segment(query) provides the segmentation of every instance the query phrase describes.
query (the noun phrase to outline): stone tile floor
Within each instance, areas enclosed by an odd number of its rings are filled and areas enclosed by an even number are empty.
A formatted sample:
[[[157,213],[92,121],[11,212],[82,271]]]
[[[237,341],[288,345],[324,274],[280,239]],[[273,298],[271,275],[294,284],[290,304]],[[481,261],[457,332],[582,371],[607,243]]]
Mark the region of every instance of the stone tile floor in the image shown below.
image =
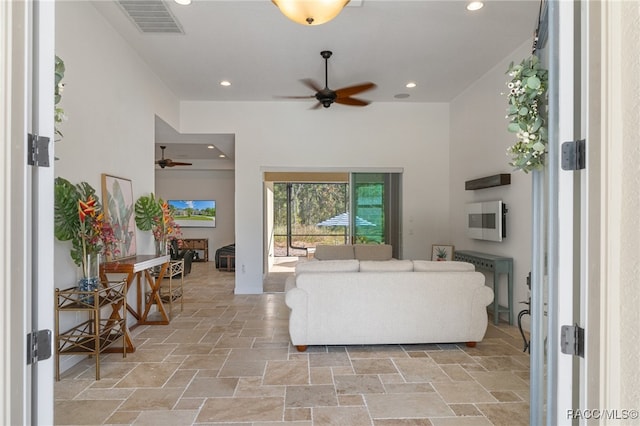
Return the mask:
[[[501,323],[498,327],[490,323],[485,339],[474,348],[453,344],[312,347],[300,354],[288,343],[288,313],[283,293],[267,293],[260,295],[234,295],[234,273],[218,271],[209,263],[195,263],[185,282],[184,312],[176,311],[170,325],[140,326],[132,330],[136,351],[123,358],[121,354],[105,354],[101,363],[101,380],[95,381],[95,367],[92,360],[82,361],[62,374],[62,380],[55,385],[55,423],[61,425],[111,424],[116,425],[363,425],[385,426],[390,425],[527,425],[529,418],[529,356],[522,352],[522,341],[517,328]]]

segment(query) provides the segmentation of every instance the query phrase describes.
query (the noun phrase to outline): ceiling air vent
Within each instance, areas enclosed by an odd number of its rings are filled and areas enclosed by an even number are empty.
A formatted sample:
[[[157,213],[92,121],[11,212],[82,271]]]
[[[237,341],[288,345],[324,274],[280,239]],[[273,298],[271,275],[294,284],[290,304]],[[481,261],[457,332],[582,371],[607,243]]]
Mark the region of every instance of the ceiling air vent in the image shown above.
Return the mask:
[[[171,33],[184,34],[183,29],[169,9],[163,0],[117,0],[119,5],[125,13],[142,33]]]

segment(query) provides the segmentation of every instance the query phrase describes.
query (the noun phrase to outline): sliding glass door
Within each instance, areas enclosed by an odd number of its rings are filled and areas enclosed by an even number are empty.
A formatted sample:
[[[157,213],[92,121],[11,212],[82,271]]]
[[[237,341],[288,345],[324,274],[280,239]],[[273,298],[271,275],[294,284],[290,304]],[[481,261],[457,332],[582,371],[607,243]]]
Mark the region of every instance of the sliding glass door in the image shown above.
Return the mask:
[[[397,173],[351,173],[351,213],[350,217],[352,234],[351,243],[370,244],[392,244],[395,258],[400,258],[400,195],[401,175]]]
[[[401,256],[400,226],[401,192],[401,173],[361,173],[267,172],[265,176],[265,182],[273,182],[273,203],[267,216],[271,216],[272,223],[268,225],[269,233],[267,237],[269,251],[274,257],[293,256],[305,256],[309,250],[319,244],[389,244],[393,246],[393,256],[397,258]]]

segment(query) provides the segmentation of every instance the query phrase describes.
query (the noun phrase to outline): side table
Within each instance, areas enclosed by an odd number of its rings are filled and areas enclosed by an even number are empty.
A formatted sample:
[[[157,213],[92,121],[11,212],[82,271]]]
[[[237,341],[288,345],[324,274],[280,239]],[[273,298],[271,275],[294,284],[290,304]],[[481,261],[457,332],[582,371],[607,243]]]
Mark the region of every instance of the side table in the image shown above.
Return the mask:
[[[235,255],[233,254],[224,254],[226,255],[222,255],[219,257],[226,259],[226,271],[235,271]]]
[[[513,308],[513,259],[508,257],[472,251],[455,251],[453,260],[471,263],[475,266],[477,270],[485,270],[493,273],[493,287],[494,295],[493,308],[494,324],[498,325],[500,313],[507,313],[509,324],[513,325],[514,321]],[[499,305],[498,299],[499,275],[503,273],[507,275],[508,295],[508,305],[506,307]]]

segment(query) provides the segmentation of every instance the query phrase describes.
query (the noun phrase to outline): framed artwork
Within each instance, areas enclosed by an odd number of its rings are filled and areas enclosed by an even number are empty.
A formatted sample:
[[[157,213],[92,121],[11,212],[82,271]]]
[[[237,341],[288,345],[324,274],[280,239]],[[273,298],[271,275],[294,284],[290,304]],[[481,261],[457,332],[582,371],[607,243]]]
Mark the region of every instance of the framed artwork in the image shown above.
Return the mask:
[[[167,203],[172,211],[175,222],[181,227],[199,227],[216,228],[216,200],[168,200]]]
[[[105,220],[109,222],[113,228],[115,236],[118,241],[118,251],[110,256],[106,261],[112,261],[136,256],[136,241],[135,237],[136,229],[134,213],[134,200],[131,180],[106,174],[102,174],[102,193],[103,209],[105,213]]]
[[[454,252],[454,246],[452,245],[432,244],[432,261],[452,261]]]

